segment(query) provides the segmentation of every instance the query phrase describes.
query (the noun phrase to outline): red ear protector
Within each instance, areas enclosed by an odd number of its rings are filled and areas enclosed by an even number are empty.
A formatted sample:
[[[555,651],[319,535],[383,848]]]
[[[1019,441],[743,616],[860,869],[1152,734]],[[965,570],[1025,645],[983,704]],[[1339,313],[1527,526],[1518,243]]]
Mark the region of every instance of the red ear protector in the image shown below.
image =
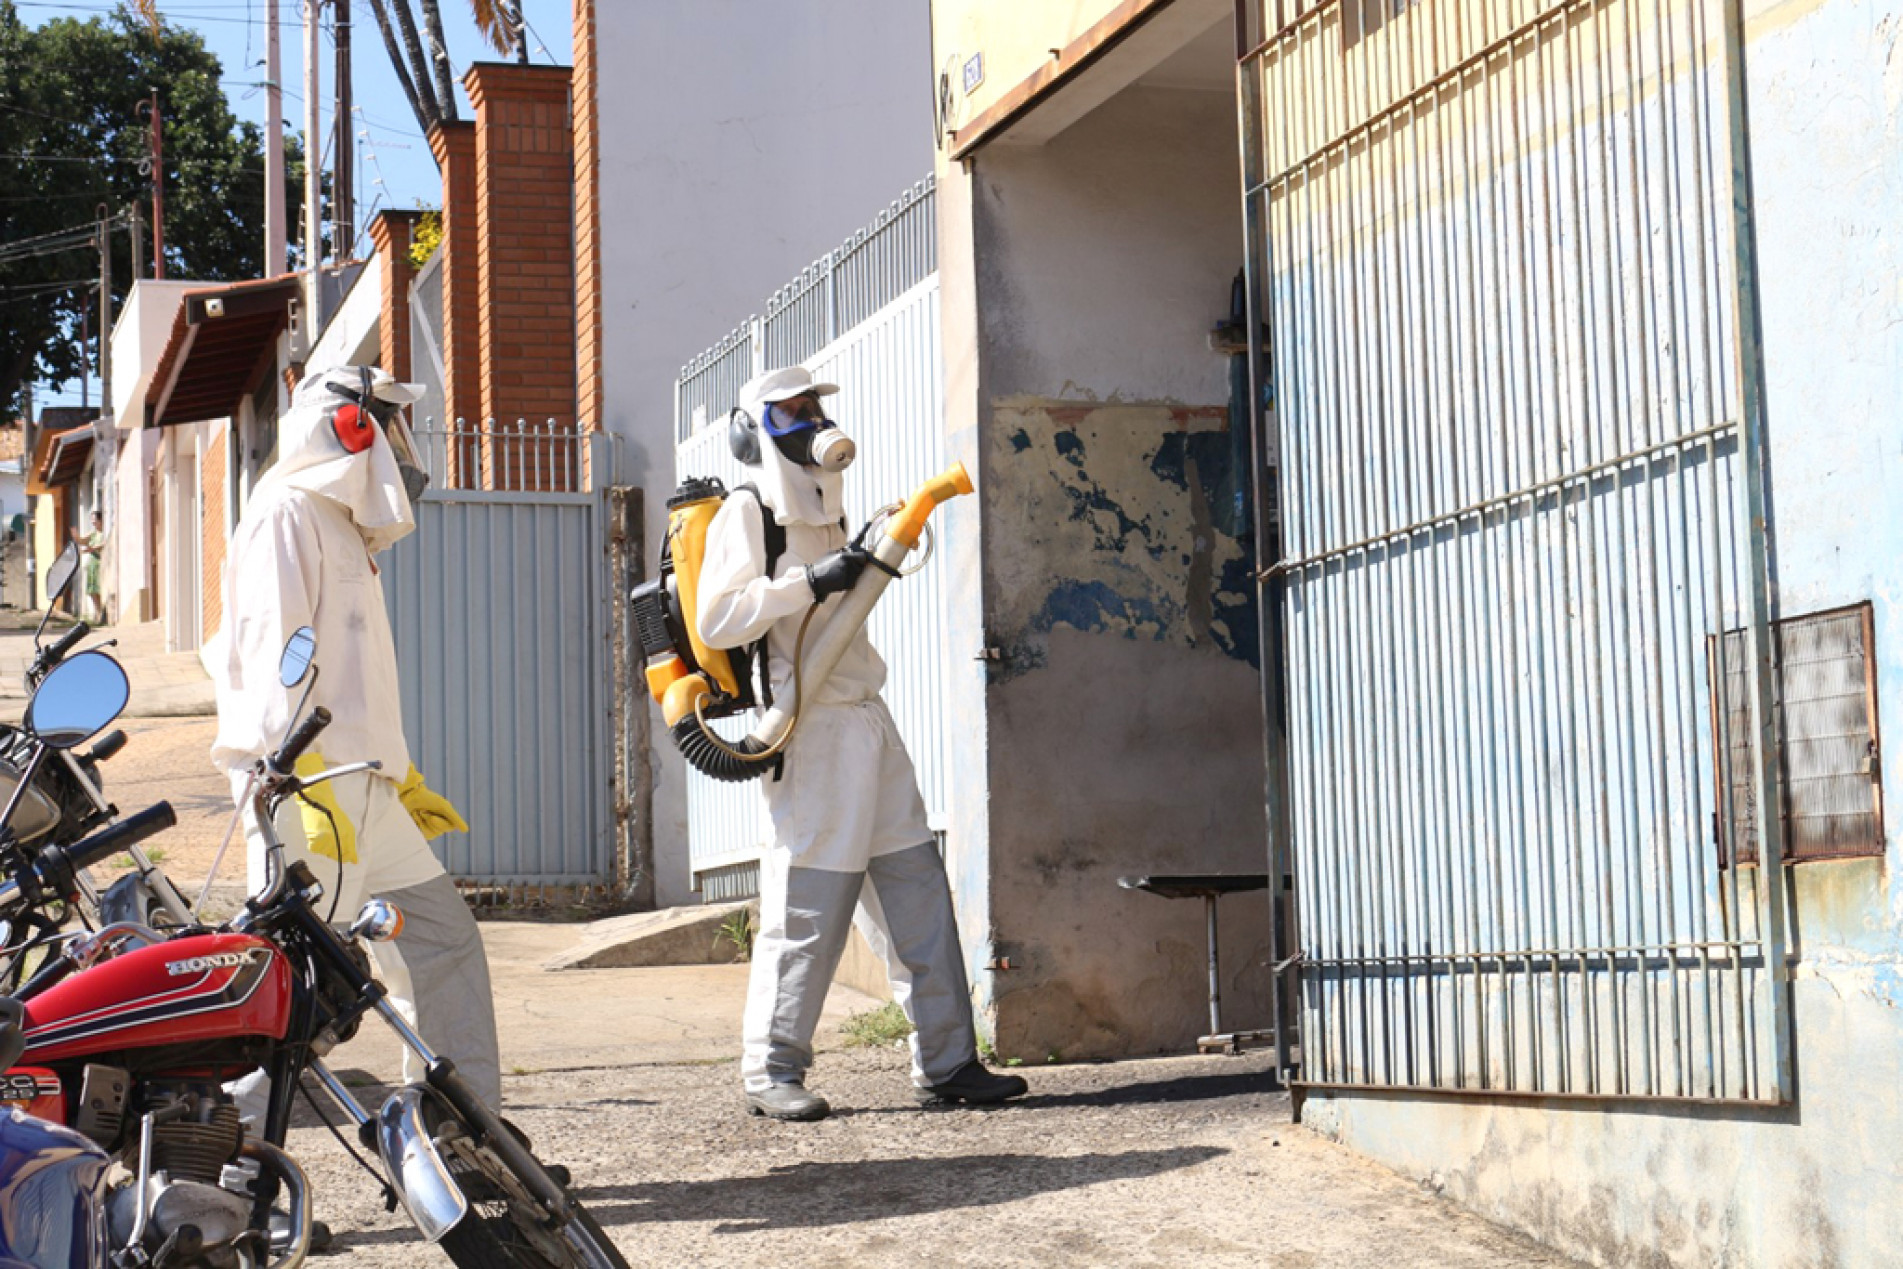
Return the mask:
[[[372,393],[372,373],[369,368],[359,366],[362,383],[360,392],[353,393],[348,389],[330,384],[331,391],[349,399],[332,413],[331,419],[336,438],[347,453],[354,455],[367,451],[374,442],[377,424],[368,406]]]

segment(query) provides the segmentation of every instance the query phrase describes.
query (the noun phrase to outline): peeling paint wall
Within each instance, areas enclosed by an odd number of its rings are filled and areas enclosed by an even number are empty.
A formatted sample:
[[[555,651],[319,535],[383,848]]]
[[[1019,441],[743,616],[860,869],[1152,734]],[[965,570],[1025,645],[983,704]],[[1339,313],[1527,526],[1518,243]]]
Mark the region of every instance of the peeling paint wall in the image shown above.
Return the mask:
[[[980,978],[999,1053],[1034,1060],[1184,1049],[1209,1028],[1203,906],[1120,889],[1122,875],[1264,871],[1262,726],[1250,541],[1236,493],[1248,470],[1246,438],[1230,431],[1228,358],[1209,350],[1207,332],[1225,316],[1241,250],[1233,105],[1227,93],[1128,89],[1043,146],[998,146],[981,152],[968,183],[972,334],[978,361],[968,403],[979,465],[984,641],[998,652],[984,683],[986,887],[992,952],[1013,966]],[[1222,901],[1224,1026],[1248,1029],[1267,1024],[1267,894],[1259,891]],[[952,248],[944,252],[948,377],[958,380]]]
[[[1303,1120],[1498,1220],[1597,1264],[1882,1266],[1903,1263],[1903,1152],[1903,850],[1895,757],[1883,757],[1888,844],[1883,859],[1797,865],[1791,903],[1796,1104],[1763,1112],[1724,1107],[1610,1110],[1601,1105],[1486,1104],[1389,1096],[1311,1096]],[[1893,751],[1903,728],[1903,438],[1903,64],[1903,7],[1892,0],[1766,0],[1748,4],[1750,109],[1767,370],[1769,474],[1777,614],[1786,617],[1873,600],[1880,723]]]

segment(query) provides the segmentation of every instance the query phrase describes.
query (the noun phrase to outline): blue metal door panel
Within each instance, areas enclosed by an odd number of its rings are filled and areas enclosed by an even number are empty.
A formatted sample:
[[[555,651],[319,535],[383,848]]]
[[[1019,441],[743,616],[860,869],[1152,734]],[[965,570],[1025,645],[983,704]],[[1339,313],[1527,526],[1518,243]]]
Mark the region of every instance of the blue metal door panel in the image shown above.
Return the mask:
[[[387,553],[383,576],[399,656],[405,728],[415,762],[431,785],[458,806],[472,829],[436,841],[446,865],[459,881],[507,887],[607,886],[613,872],[604,652],[601,515],[595,494],[448,491],[426,497],[418,507],[419,529]]]

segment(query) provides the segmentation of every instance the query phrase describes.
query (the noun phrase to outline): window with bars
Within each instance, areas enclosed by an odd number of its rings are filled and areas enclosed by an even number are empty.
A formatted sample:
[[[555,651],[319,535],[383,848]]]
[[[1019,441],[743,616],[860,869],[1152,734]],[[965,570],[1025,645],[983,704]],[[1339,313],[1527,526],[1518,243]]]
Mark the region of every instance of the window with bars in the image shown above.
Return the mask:
[[[1780,751],[1785,855],[1792,862],[1880,855],[1885,849],[1871,603],[1781,620],[1771,626],[1775,649],[1773,691]],[[1720,860],[1752,864],[1758,859],[1756,819],[1759,794],[1751,749],[1750,647],[1741,629],[1712,642],[1712,681],[1724,683],[1715,725],[1721,832]]]

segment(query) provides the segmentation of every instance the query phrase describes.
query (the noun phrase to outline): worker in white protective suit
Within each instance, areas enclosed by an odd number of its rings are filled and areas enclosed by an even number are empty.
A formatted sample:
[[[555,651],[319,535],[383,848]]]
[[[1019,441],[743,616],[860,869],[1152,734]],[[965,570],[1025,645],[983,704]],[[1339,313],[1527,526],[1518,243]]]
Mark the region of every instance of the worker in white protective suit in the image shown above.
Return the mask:
[[[427,480],[414,455],[400,411],[422,391],[371,367],[343,366],[305,377],[279,427],[279,457],[258,482],[229,546],[224,589],[225,628],[212,654],[219,723],[212,754],[241,800],[252,763],[285,741],[302,689],[282,687],[278,667],[286,641],[300,626],[314,629],[319,674],[307,706],[329,709],[331,721],[296,767],[303,774],[359,761],[378,761],[382,768],[329,781],[285,803],[276,820],[288,863],[303,861],[325,887],[324,911],[336,923],[348,923],[368,897],[386,897],[405,914],[402,931],[393,941],[371,945],[378,970],[393,1002],[431,1047],[451,1060],[490,1106],[500,1107],[498,1045],[488,963],[476,922],[425,838],[449,828],[467,828],[446,801],[428,791],[413,768],[402,725],[396,656],[375,557],[416,527],[411,503]],[[267,883],[263,842],[254,832],[248,854],[249,885],[254,894]],[[420,1065],[405,1049],[405,1080],[421,1079]]]
[[[912,1025],[913,1078],[920,1102],[993,1103],[1025,1093],[1024,1079],[990,1072],[979,1060],[963,955],[947,880],[908,755],[880,693],[887,669],[862,629],[825,682],[803,684],[796,731],[778,770],[760,781],[775,833],[761,868],[761,909],[743,1025],[742,1074],[750,1113],[792,1120],[819,1120],[830,1112],[828,1101],[804,1088],[816,1023],[854,918],[886,963],[894,994]],[[794,366],[768,372],[745,385],[729,425],[733,453],[748,466],[758,497],[735,491],[710,524],[699,579],[698,626],[709,647],[734,648],[765,639],[768,681],[774,700],[792,699],[796,641],[808,610],[853,587],[871,556],[849,543],[843,519],[842,473],[855,447],[826,416],[820,399],[838,391]],[[806,636],[815,642],[832,613],[822,606]],[[779,556],[768,565],[768,516],[780,527],[771,537]]]

